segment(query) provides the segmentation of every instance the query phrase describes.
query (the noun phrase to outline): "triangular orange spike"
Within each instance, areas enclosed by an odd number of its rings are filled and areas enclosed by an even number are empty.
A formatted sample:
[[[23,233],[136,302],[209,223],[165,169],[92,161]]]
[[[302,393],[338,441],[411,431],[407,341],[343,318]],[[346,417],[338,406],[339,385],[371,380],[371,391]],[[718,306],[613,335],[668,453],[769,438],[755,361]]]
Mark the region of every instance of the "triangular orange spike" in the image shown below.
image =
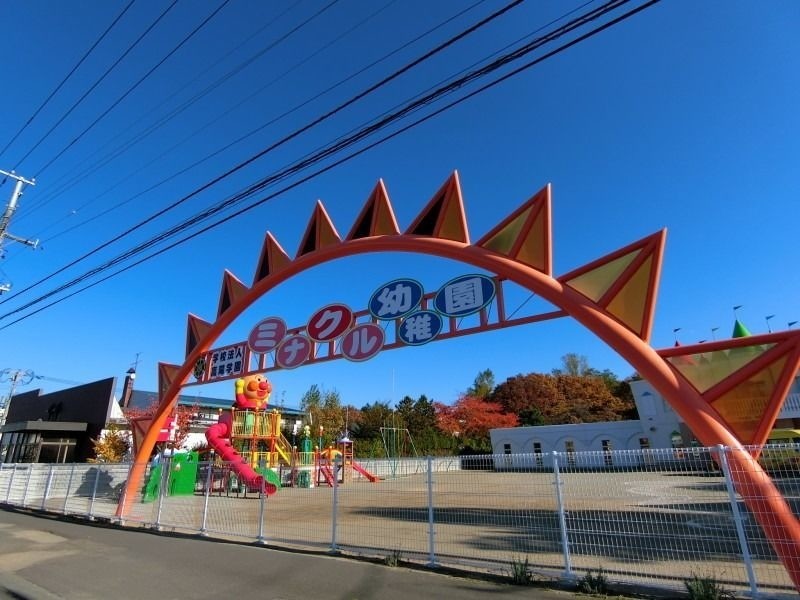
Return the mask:
[[[270,232],[267,232],[262,248],[253,283],[254,284],[268,276],[282,269],[292,262],[290,258]]]
[[[211,323],[201,319],[193,314],[189,314],[187,326],[186,349],[185,355],[187,356],[192,352],[199,342],[208,332],[212,327]]]
[[[800,331],[784,331],[751,337],[700,343],[690,346],[663,349],[658,352],[701,393],[705,401],[715,408],[742,444],[760,445],[766,442],[800,367]]]
[[[347,236],[345,240],[358,239],[382,235],[399,235],[399,228],[383,180],[379,180],[354,223],[353,227]]]
[[[405,232],[409,234],[434,237],[469,243],[469,237],[459,180],[458,173],[454,172],[436,193]]]
[[[649,341],[658,286],[666,231],[662,230],[592,262],[559,278],[559,281],[566,284],[580,292],[601,306],[645,341]]]
[[[320,249],[333,244],[341,243],[341,239],[329,217],[325,208],[321,201],[318,200],[307,227],[296,256],[298,257]]]
[[[754,444],[759,425],[767,412],[770,402],[774,395],[775,384],[786,365],[786,355],[741,382],[737,385],[718,397],[711,404],[718,412],[743,444]]]
[[[244,284],[229,271],[227,269],[224,271],[217,313],[218,317],[222,315],[230,306],[236,302],[249,291],[249,288]]]
[[[665,229],[644,239],[641,252],[626,270],[608,290],[598,304],[605,305],[606,309],[646,342],[650,341],[656,298],[659,286],[661,266],[666,235]]]
[[[474,244],[507,256],[549,275],[552,274],[551,209],[551,187],[549,184]]]
[[[158,365],[158,394],[160,398],[173,382],[180,367],[181,366],[177,365],[160,362]]]

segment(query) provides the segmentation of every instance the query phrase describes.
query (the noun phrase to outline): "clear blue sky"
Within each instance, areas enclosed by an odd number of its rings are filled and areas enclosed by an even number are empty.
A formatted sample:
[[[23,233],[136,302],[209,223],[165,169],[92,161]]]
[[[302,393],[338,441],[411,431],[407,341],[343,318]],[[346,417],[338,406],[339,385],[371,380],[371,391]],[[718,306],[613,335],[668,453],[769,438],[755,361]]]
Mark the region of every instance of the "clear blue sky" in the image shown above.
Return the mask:
[[[0,331],[0,368],[32,369],[45,391],[115,375],[120,378],[139,356],[137,388],[155,390],[158,361],[182,362],[187,312],[213,321],[223,268],[250,283],[265,232],[269,229],[293,256],[317,199],[322,199],[341,235],[346,235],[377,178],[384,178],[402,230],[406,228],[454,168],[460,173],[471,237],[476,240],[548,182],[553,184],[554,271],[558,276],[666,226],[668,237],[652,341],[656,348],[673,344],[675,327],[682,344],[731,334],[736,304],[739,318],[753,332],[781,329],[800,318],[797,235],[800,144],[800,4],[792,0],[767,2],[666,0],[349,162],[184,245]],[[70,269],[68,263],[348,99],[501,6],[501,2],[444,2],[339,0],[289,36],[285,35],[329,4],[323,1],[273,2],[234,0],[84,135],[85,129],[222,2],[179,0],[166,16],[33,152],[22,157],[170,3],[137,1],[56,95],[0,157],[0,168],[38,179],[27,189],[9,229],[13,234],[43,239],[41,252],[7,242],[0,275],[14,283],[12,293],[0,297],[2,316],[312,151],[558,18],[583,3],[528,0],[480,31],[162,217]],[[593,367],[629,376],[631,367],[573,320],[560,320],[387,352],[365,363],[337,362],[271,374],[275,399],[294,407],[311,384],[339,391],[344,401],[356,405],[423,394],[452,403],[482,369],[492,369],[498,383],[518,373],[550,372],[568,351],[585,355]],[[4,65],[0,112],[0,148],[5,146],[128,2],[31,1],[4,4],[0,51]],[[336,301],[363,309],[373,289],[391,279],[411,276],[431,289],[474,268],[431,257],[387,254],[346,259],[303,273],[264,297],[224,334],[219,345],[243,340],[254,324],[266,316],[282,316],[290,326],[301,326],[315,309]],[[307,100],[463,10],[464,14],[254,135],[147,192],[143,192]],[[275,46],[137,143],[129,141],[269,45]],[[202,389],[208,396],[232,396],[232,383]],[[0,320],[1,327],[62,295]],[[32,283],[54,274],[45,284],[14,296]],[[7,182],[0,190],[4,205],[13,187]]]

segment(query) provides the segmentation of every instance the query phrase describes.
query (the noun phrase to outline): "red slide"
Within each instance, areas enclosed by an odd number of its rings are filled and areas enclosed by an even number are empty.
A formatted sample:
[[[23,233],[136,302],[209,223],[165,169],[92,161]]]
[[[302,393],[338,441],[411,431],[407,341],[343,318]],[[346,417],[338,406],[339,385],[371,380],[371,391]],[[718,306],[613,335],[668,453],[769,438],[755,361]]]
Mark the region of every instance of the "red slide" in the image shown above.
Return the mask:
[[[266,480],[246,463],[242,457],[232,446],[229,438],[230,430],[230,415],[223,415],[218,423],[210,427],[205,434],[209,444],[218,454],[222,460],[229,464],[232,469],[239,475],[243,483],[250,489],[263,490],[270,496],[277,491],[277,487]]]
[[[364,476],[371,482],[377,482],[379,477],[369,472],[365,469],[359,464],[354,461],[352,463],[353,469],[360,473]]]

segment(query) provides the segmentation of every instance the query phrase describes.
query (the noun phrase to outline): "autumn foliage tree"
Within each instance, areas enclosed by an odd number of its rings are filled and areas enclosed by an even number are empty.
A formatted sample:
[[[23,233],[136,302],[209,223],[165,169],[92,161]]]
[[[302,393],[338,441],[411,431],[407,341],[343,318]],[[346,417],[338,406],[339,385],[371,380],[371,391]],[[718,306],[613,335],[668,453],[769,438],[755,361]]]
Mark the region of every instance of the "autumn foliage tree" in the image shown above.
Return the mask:
[[[489,437],[489,430],[496,428],[514,427],[518,425],[518,419],[516,414],[506,412],[501,404],[484,400],[473,396],[463,395],[451,406],[435,402],[437,425],[441,431],[460,438],[464,445],[476,450],[486,450],[491,449],[491,443]]]
[[[173,414],[176,420],[174,440],[169,443],[175,448],[180,448],[187,438],[190,432],[190,426],[198,410],[198,405],[191,406],[179,405],[174,408]],[[158,410],[159,403],[157,399],[153,398],[150,404],[144,408],[134,407],[128,407],[124,409],[124,415],[129,421],[134,419],[145,418],[152,418]]]
[[[544,425],[609,421],[618,421],[635,415],[635,405],[631,395],[627,394],[616,395],[612,393],[609,383],[604,377],[597,375],[576,375],[559,373],[552,375],[538,374],[518,375],[497,386],[489,399],[502,406],[505,411],[520,415],[523,425]],[[619,389],[624,390],[626,386],[619,385]]]

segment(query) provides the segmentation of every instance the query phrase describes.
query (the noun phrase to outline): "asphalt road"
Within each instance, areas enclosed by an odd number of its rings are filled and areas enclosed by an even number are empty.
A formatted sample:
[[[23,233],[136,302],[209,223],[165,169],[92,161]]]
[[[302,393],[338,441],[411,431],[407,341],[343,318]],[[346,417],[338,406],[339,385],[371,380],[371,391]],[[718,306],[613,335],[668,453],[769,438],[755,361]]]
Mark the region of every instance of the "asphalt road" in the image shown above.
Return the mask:
[[[578,596],[574,593],[537,587],[523,587],[335,557],[303,554],[255,546],[183,537],[62,520],[51,517],[0,509],[0,598],[40,600],[67,599],[135,599],[160,600],[179,599],[258,598],[276,600],[340,599],[345,600],[407,600],[411,598],[449,598],[485,600],[487,593],[499,598],[538,598],[544,600],[569,600]]]

